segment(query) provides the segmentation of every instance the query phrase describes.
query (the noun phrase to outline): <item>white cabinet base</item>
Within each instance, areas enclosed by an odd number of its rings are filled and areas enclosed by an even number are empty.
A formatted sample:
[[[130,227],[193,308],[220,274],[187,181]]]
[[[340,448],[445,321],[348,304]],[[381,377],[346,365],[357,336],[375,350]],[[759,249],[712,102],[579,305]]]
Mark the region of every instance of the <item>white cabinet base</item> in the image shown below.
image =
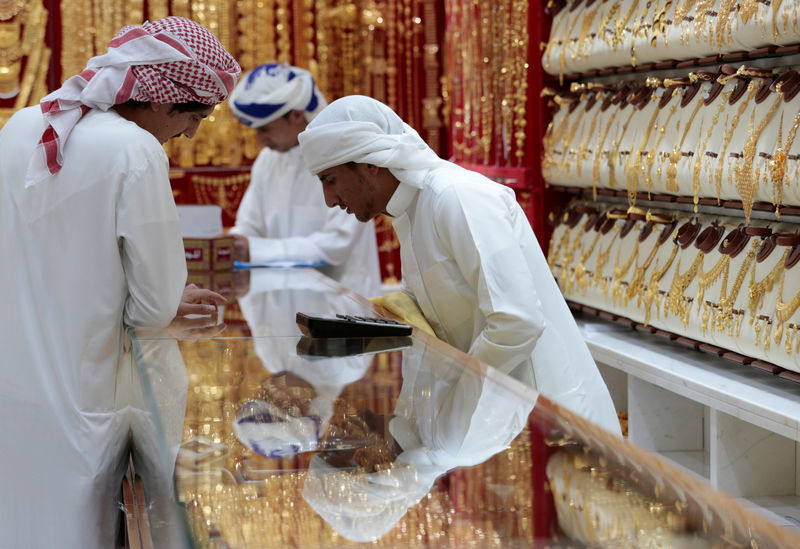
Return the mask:
[[[800,385],[752,368],[735,364],[715,356],[672,345],[660,338],[631,330],[612,322],[579,315],[578,320],[587,343],[609,388],[617,409],[628,414],[628,435],[631,442],[665,457],[707,480],[718,489],[755,505],[779,524],[800,529]]]

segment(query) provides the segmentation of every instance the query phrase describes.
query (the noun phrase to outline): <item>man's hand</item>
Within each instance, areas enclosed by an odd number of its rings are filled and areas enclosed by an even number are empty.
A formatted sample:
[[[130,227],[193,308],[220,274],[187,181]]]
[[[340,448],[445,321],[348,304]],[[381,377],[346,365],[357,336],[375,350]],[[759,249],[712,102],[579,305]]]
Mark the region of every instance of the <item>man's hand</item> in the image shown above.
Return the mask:
[[[200,315],[212,315],[216,313],[218,305],[224,304],[226,300],[224,296],[210,290],[200,288],[193,284],[188,284],[184,289],[183,293],[176,317],[186,316],[191,314]]]
[[[229,233],[225,236],[229,236],[233,238],[234,246],[234,259],[239,262],[249,262],[250,260],[248,239],[246,236],[234,233]]]

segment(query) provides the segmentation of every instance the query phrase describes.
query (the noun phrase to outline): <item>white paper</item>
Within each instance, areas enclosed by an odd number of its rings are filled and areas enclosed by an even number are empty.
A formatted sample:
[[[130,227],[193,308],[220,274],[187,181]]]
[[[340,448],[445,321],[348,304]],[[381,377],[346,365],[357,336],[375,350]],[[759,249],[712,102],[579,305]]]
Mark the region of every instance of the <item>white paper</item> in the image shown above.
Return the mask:
[[[222,210],[220,206],[216,205],[177,205],[178,212],[181,224],[182,236],[185,238],[211,238],[221,235],[223,231],[222,220]]]

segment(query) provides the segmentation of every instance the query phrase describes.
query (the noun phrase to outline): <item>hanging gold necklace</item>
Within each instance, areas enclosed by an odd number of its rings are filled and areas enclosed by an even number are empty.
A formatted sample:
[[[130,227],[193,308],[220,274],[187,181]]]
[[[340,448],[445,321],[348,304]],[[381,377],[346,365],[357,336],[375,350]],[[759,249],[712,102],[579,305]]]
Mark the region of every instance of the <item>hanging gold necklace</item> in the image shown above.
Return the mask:
[[[775,317],[777,321],[774,334],[774,340],[776,344],[780,344],[783,334],[783,328],[786,321],[794,315],[800,305],[800,288],[788,302],[782,302],[784,284],[786,273],[785,268],[781,279],[776,300],[775,311]],[[789,341],[787,334],[787,342]]]
[[[765,294],[771,291],[777,278],[784,270],[786,258],[790,250],[787,249],[779,261],[773,267],[769,273],[760,281],[755,281],[756,269],[756,264],[752,266],[751,277],[749,287],[749,299],[748,308],[750,312],[750,323],[753,324],[756,312],[762,305]]]
[[[660,307],[660,300],[658,300],[659,292],[659,284],[661,279],[670,267],[676,256],[679,248],[678,244],[674,244],[671,254],[667,259],[663,267],[659,269],[655,269],[651,275],[647,286],[645,302],[645,316],[644,325],[647,326],[651,317],[651,308],[654,303],[656,304],[656,314],[659,315]]]
[[[731,338],[734,334],[734,316],[733,307],[743,284],[744,279],[754,260],[760,244],[756,239],[752,244],[750,249],[738,272],[733,286],[728,294],[726,285],[722,286],[718,307],[718,311],[714,320],[714,329],[718,332],[722,332],[726,331]],[[740,326],[741,316],[739,316],[739,322],[736,323],[736,336],[738,337]]]
[[[699,250],[692,264],[685,273],[680,274],[680,258],[678,261],[671,287],[667,300],[667,310],[673,314],[679,316],[684,326],[688,326],[688,320],[690,309],[688,298],[684,297],[684,292],[701,268],[705,255],[705,251]]]
[[[643,264],[637,265],[632,276],[625,295],[625,306],[634,295],[638,295],[637,306],[641,306],[641,296],[643,289],[644,276],[659,248],[658,237],[650,253]]]
[[[616,242],[616,237],[612,237],[611,241],[608,246],[604,251],[598,253],[597,261],[595,271],[595,286],[601,286],[604,297],[607,296],[607,286],[608,278],[602,276],[602,271],[609,258],[611,249]],[[614,231],[619,233],[619,227],[615,224]]]
[[[755,156],[758,139],[773,116],[783,99],[782,94],[778,93],[776,98],[765,117],[762,118],[755,130],[753,128],[755,116],[755,109],[753,110],[748,128],[748,137],[743,150],[743,156],[739,165],[735,168],[734,173],[739,193],[741,198],[746,220],[748,223],[752,210],[756,189],[758,185],[758,178],[753,175],[753,163]]]
[[[780,140],[780,130],[779,128],[778,146],[769,163],[769,168],[773,186],[773,203],[776,207],[776,216],[780,218],[780,207],[782,203],[783,191],[783,183],[786,173],[786,163],[787,157],[797,133],[798,127],[800,127],[800,111],[794,119],[786,139],[786,142],[781,145]]]
[[[635,244],[630,256],[623,265],[619,265],[619,258],[621,251],[622,245],[618,250],[613,273],[612,294],[612,304],[616,305],[616,303],[622,301],[623,295],[622,281],[633,263],[638,257],[639,243],[638,235],[632,235],[635,240]]]
[[[759,88],[751,81],[748,85],[748,94],[747,98],[743,100],[739,108],[730,124],[729,125],[726,116],[722,147],[718,154],[717,166],[714,174],[714,178],[717,194],[718,201],[721,197],[722,179],[722,172],[724,165],[727,148],[742,115],[752,100]]]
[[[585,262],[594,250],[601,234],[600,230],[597,230],[593,240],[586,250],[583,250],[579,258],[579,262],[575,269],[573,278],[575,282],[585,295],[585,289],[589,286],[590,280],[589,280],[591,273],[585,269]]]
[[[678,192],[677,177],[677,164],[682,156],[682,148],[686,138],[692,126],[693,121],[701,107],[704,103],[701,97],[696,98],[696,105],[687,122],[680,140],[674,146],[668,157],[669,163],[667,167],[667,172],[666,189],[671,192]],[[678,122],[678,129],[680,126],[680,122]]]

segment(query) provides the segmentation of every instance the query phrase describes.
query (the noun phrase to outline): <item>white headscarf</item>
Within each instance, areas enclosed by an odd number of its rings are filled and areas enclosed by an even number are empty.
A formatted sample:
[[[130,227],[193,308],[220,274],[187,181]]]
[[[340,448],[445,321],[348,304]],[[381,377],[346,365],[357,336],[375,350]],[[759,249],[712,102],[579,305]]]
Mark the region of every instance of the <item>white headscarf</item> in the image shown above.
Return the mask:
[[[323,95],[315,85],[312,75],[306,70],[286,64],[265,64],[257,67],[245,76],[232,93],[228,105],[238,120],[249,127],[257,128],[265,125],[283,116],[293,110],[304,110],[306,121],[311,121],[328,104]]]
[[[353,95],[341,98],[331,103],[316,117],[298,137],[301,153],[308,169],[315,175],[328,168],[352,162],[370,164],[389,169],[392,174],[404,183],[420,188],[425,174],[430,169],[444,163],[418,134],[385,104],[367,96]]]

